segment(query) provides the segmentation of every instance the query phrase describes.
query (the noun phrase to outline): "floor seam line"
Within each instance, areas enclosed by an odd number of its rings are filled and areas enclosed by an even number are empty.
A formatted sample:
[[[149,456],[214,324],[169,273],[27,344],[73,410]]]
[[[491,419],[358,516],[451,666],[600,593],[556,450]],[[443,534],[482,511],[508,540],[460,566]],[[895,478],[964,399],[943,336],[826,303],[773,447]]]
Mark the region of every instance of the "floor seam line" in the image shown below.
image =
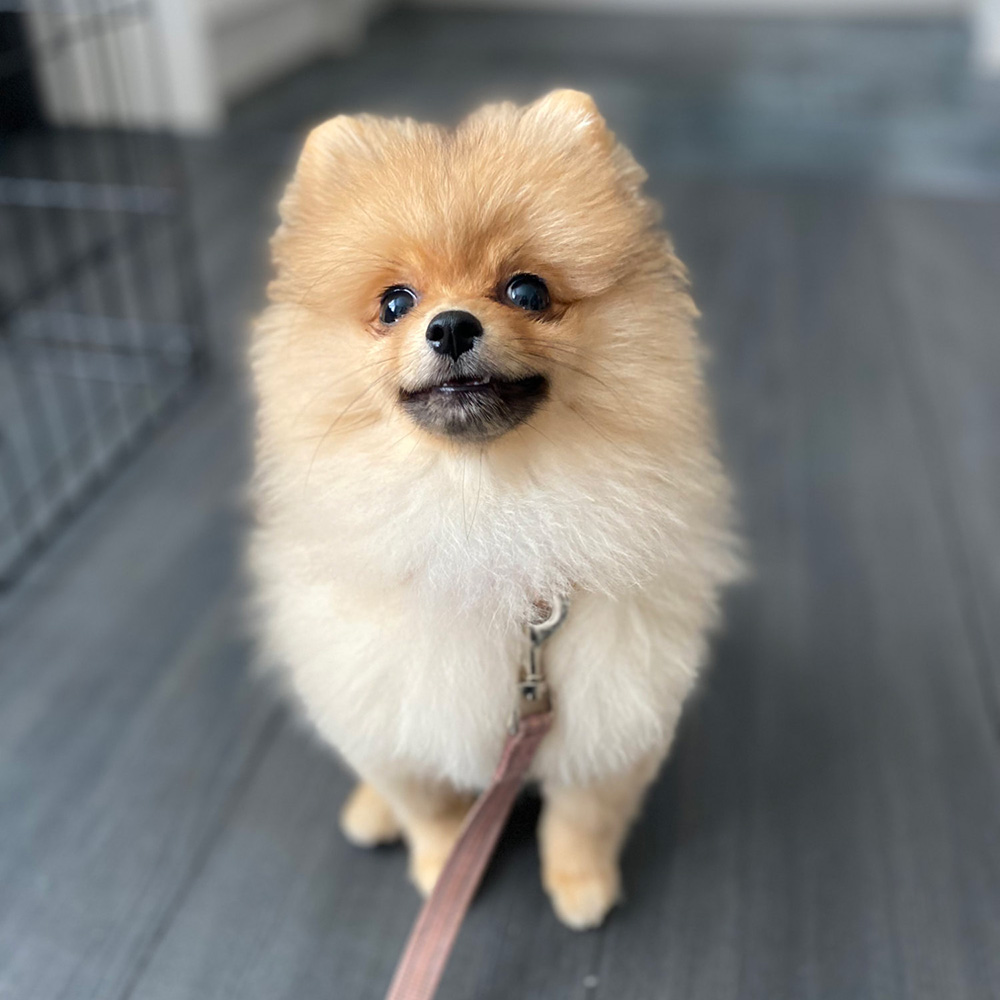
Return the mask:
[[[192,863],[180,882],[178,889],[165,908],[146,944],[141,949],[134,966],[118,995],[117,1000],[131,1000],[160,945],[165,938],[184,903],[207,864],[218,842],[248,790],[268,751],[274,743],[285,719],[285,713],[281,705],[274,705],[269,712],[234,785],[229,793],[216,821],[206,833],[193,858]]]

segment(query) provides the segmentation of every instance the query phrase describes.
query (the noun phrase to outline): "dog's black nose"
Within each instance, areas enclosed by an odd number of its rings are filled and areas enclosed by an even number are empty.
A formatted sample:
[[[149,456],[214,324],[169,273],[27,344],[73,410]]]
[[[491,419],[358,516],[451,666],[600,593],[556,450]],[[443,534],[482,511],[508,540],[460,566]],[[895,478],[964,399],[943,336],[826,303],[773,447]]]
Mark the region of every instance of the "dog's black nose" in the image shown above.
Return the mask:
[[[437,353],[448,356],[457,360],[459,356],[472,348],[476,339],[483,334],[482,324],[475,316],[468,312],[460,310],[450,310],[440,313],[431,320],[428,326],[426,336],[428,342]]]

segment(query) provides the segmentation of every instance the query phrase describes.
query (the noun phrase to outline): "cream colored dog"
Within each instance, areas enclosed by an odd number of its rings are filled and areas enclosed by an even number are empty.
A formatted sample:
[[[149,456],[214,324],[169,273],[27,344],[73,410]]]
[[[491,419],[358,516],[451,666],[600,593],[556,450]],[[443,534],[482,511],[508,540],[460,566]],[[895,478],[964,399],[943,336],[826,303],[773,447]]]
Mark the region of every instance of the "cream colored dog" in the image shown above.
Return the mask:
[[[719,588],[738,571],[730,529],[729,491],[716,451],[686,275],[641,188],[645,174],[611,134],[589,96],[558,90],[524,109],[507,104],[485,107],[452,131],[408,120],[337,117],[312,131],[281,206],[269,306],[256,325],[251,359],[258,402],[256,526],[251,551],[265,645],[316,728],[362,777],[341,818],[346,837],[363,846],[405,837],[414,881],[425,894],[435,882],[475,792],[488,782],[504,742],[525,647],[524,624],[537,600],[570,594],[570,617],[545,651],[557,718],[532,767],[544,798],[540,835],[543,883],[561,920],[575,929],[598,925],[620,895],[619,851],[646,789],[668,751],[683,703],[706,656],[706,634],[717,618]]]

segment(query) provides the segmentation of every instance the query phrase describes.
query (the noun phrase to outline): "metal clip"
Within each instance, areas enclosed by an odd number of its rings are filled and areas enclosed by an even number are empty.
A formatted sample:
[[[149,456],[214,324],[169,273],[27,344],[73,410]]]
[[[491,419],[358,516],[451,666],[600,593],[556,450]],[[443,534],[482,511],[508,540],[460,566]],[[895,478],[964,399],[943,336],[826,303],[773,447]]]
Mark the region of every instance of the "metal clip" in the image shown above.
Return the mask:
[[[518,683],[518,705],[511,722],[511,732],[516,733],[520,719],[549,711],[551,707],[549,688],[545,678],[542,662],[542,647],[564,622],[568,611],[568,601],[556,597],[545,620],[539,623],[528,623],[527,630],[529,640],[528,659],[526,666],[522,668],[521,676]]]

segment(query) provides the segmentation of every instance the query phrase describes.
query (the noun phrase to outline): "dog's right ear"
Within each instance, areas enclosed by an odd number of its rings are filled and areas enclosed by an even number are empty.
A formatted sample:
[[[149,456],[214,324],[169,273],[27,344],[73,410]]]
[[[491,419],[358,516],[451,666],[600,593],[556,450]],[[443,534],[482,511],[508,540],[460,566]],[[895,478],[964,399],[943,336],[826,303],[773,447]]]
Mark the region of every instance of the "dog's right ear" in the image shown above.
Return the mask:
[[[294,224],[307,207],[322,207],[322,202],[339,189],[339,182],[351,171],[354,164],[372,157],[377,146],[376,135],[380,120],[368,115],[351,116],[339,115],[314,127],[309,133],[299,156],[293,176],[279,204],[279,213],[283,224]]]
[[[370,116],[359,116],[339,115],[314,127],[308,134],[297,164],[296,176],[323,174],[335,168],[344,158],[353,154],[363,154],[371,149],[364,139],[371,126]]]

